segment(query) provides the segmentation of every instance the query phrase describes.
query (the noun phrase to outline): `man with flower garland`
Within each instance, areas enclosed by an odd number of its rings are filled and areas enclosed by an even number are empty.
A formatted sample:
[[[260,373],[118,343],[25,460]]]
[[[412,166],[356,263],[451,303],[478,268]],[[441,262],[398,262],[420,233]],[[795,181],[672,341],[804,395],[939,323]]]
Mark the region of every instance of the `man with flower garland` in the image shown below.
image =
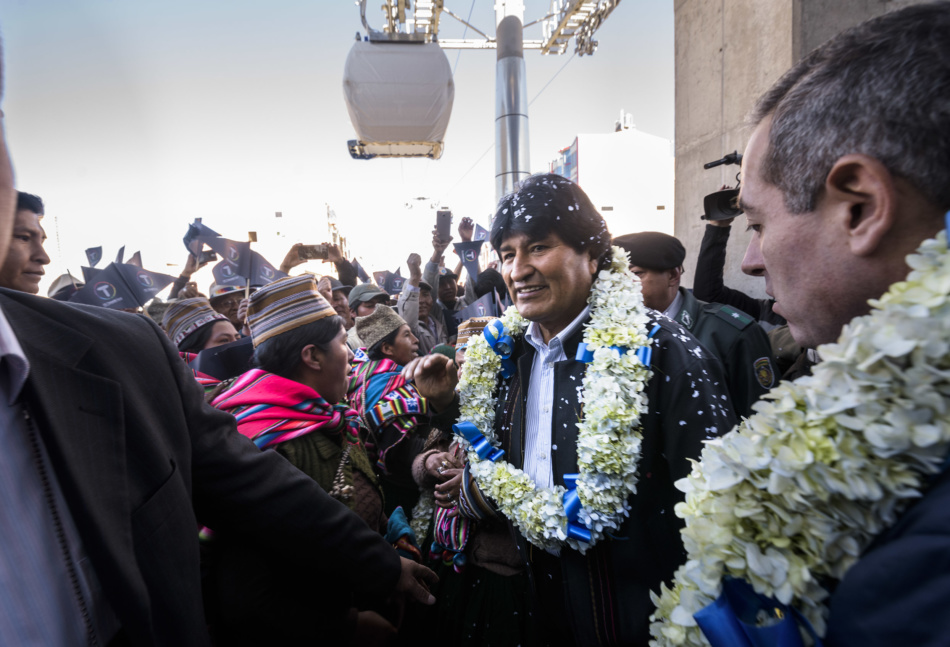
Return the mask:
[[[787,319],[795,341],[808,348],[835,341],[851,319],[869,312],[869,303],[908,275],[907,255],[944,228],[944,215],[950,204],[950,3],[913,6],[880,17],[842,33],[804,58],[761,97],[752,117],[756,125],[743,158],[741,203],[753,233],[743,264],[744,272],[765,277],[767,292],[776,299],[774,311]],[[950,634],[950,617],[944,612],[950,599],[950,476],[946,469],[929,479],[927,492],[870,545],[836,588],[831,599],[826,645],[946,645]],[[908,416],[924,412],[925,408],[908,400]]]
[[[493,392],[495,407],[493,428],[480,430],[494,437],[505,453],[498,463],[513,477],[511,484],[526,475],[532,481],[530,491],[484,477],[486,461],[469,462],[456,492],[445,493],[436,501],[447,508],[457,501],[462,514],[477,518],[506,516],[517,532],[519,550],[532,579],[535,634],[540,645],[645,645],[648,639],[649,593],[671,574],[684,555],[673,507],[683,496],[672,484],[690,471],[689,459],[698,457],[703,441],[730,429],[735,422],[720,363],[678,324],[645,308],[625,258],[615,262],[606,225],[581,188],[556,174],[532,176],[499,204],[489,240],[502,259],[502,272],[511,296],[527,328],[513,332],[509,371]],[[574,359],[586,335],[632,335],[635,327],[650,349],[596,350],[593,367],[609,352],[621,372],[617,380],[645,374],[632,393],[608,398],[619,408],[647,399],[645,410],[623,409],[633,423],[618,431],[620,440],[599,442],[596,435],[579,443],[584,418],[595,403],[581,405],[588,364]],[[573,474],[580,473],[577,482],[596,485],[617,476],[578,466],[591,452],[622,472],[620,505],[630,507],[627,518],[618,513],[614,531],[594,526],[591,543],[565,536],[570,526],[559,501]],[[477,380],[472,357],[466,364],[461,384],[462,400],[454,393],[458,379],[453,362],[439,355],[416,359],[404,371],[437,411],[470,409],[465,400]],[[598,323],[622,315],[620,331]],[[582,514],[610,516],[595,503]],[[609,386],[613,379],[601,376],[592,388]],[[635,494],[623,487],[636,481]],[[550,502],[529,507],[527,500]]]

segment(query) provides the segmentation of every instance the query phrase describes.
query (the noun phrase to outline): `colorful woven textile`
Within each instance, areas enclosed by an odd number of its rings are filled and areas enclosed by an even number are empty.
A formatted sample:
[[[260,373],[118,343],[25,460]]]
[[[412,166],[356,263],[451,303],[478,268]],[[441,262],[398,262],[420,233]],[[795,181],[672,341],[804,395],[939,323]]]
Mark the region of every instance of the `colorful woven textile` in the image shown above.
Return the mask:
[[[185,338],[196,332],[202,327],[217,320],[228,321],[227,317],[213,310],[208,299],[201,297],[195,297],[174,302],[170,304],[163,315],[162,326],[168,336],[176,346],[180,345]]]
[[[387,473],[385,459],[387,452],[402,442],[406,437],[428,414],[429,410],[427,402],[401,375],[401,366],[388,359],[360,362],[355,363],[350,375],[348,387],[349,400],[369,428],[375,432],[389,424],[401,432],[399,440],[378,454],[377,466]]]
[[[191,368],[191,363],[197,359],[198,355],[194,353],[184,352],[180,352],[179,354],[183,361],[189,366],[196,380],[202,387],[206,395],[220,384],[220,380],[216,378],[200,372]]]
[[[250,439],[261,449],[308,434],[318,430],[325,435],[343,434],[346,442],[353,445],[359,445],[359,419],[356,412],[342,404],[331,405],[309,386],[254,368],[238,378],[211,402],[212,406],[230,413],[236,418],[239,432]]]
[[[266,340],[309,323],[337,314],[335,310],[318,291],[313,275],[306,274],[298,276],[281,278],[261,288],[250,297],[247,312],[247,323],[250,328],[255,348]]]

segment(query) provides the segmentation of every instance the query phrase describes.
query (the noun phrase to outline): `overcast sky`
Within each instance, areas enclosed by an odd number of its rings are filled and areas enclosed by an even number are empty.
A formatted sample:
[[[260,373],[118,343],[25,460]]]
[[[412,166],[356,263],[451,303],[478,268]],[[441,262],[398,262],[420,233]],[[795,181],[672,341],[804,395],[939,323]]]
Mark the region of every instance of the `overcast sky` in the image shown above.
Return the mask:
[[[269,2],[241,0],[3,0],[0,11],[6,68],[5,123],[19,188],[45,198],[51,263],[43,287],[67,268],[78,275],[86,247],[104,245],[107,260],[124,244],[128,254],[141,249],[147,269],[177,274],[185,253],[180,237],[195,216],[226,236],[244,240],[248,230],[260,231],[260,249],[276,266],[290,242],[316,243],[324,239],[326,204],[334,210],[354,252],[375,269],[404,268],[409,250],[427,254],[433,217],[429,203],[443,204],[486,225],[494,204],[494,51],[445,51],[455,71],[455,102],[441,160],[351,160],[345,142],[355,136],[342,95],[343,64],[361,26],[358,7],[352,2],[322,0]],[[592,56],[548,56],[526,50],[532,171],[541,171],[579,133],[610,132],[622,109],[631,112],[638,129],[673,140],[673,10],[670,2],[622,2],[598,32],[599,50]],[[493,0],[447,0],[446,7],[489,34],[494,32]],[[550,6],[547,0],[526,0],[525,23],[543,16]],[[443,13],[441,37],[460,38],[465,27]],[[383,27],[378,3],[368,2],[368,19],[375,28]],[[526,29],[526,38],[540,38],[540,26]],[[199,282],[210,283],[210,271]]]

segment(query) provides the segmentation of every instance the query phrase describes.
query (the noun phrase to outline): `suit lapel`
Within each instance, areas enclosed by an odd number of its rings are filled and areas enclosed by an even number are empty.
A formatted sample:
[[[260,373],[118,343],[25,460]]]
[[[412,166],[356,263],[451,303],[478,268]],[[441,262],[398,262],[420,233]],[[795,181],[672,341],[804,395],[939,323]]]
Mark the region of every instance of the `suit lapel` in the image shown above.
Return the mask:
[[[577,349],[583,338],[585,327],[589,321],[588,319],[565,341],[564,348],[566,359],[555,363],[554,384],[554,406],[552,420],[551,439],[553,476],[555,485],[563,485],[563,474],[577,473],[577,423],[581,419],[582,408],[578,397],[588,365],[575,359]]]
[[[96,349],[94,340],[29,307],[0,295],[0,303],[29,361],[31,371],[22,398],[35,420],[71,514],[107,596],[120,616],[147,614],[147,607],[132,608],[148,599],[148,593],[136,562],[131,527],[131,513],[126,481],[126,454],[122,390],[118,383],[76,368],[83,358]]]
[[[516,401],[512,403],[514,407],[511,423],[510,463],[519,468],[523,468],[525,435],[525,425],[526,413],[525,409],[532,365],[535,354],[535,349],[522,338],[518,341],[522,346],[522,351],[517,361],[517,373],[514,379],[519,381],[519,388],[515,390]]]

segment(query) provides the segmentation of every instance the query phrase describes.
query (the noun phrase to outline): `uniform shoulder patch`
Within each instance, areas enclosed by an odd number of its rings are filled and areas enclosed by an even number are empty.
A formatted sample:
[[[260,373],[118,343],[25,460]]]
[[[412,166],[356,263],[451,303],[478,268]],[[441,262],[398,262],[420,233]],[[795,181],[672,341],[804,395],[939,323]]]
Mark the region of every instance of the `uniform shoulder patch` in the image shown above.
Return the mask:
[[[754,361],[754,373],[759,384],[765,389],[771,389],[775,381],[775,375],[774,370],[768,357],[762,357]]]
[[[717,317],[728,322],[736,328],[740,330],[744,329],[755,322],[753,319],[744,313],[729,306],[722,305],[715,313]]]

